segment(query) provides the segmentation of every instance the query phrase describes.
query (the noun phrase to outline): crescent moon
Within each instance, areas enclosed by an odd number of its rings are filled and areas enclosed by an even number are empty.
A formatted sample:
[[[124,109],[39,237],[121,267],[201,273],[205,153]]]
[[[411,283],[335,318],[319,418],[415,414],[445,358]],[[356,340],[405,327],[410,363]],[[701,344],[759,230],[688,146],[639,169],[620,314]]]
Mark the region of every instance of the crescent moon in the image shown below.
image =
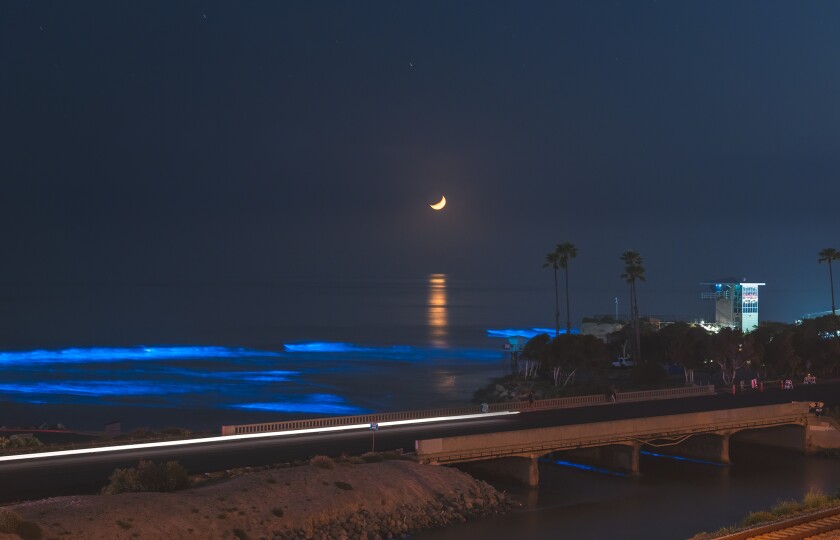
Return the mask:
[[[429,205],[432,209],[436,210],[440,210],[443,209],[446,204],[446,199],[443,195],[441,199],[438,203]]]

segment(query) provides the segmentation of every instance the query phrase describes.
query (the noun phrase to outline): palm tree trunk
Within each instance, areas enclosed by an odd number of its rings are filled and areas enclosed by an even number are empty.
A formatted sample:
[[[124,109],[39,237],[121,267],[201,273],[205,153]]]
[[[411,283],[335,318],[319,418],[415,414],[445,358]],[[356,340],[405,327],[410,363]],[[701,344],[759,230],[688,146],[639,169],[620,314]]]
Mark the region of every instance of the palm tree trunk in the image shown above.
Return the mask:
[[[640,336],[639,319],[637,297],[635,279],[631,284],[632,315],[634,328],[634,343],[635,361],[637,365],[641,362],[640,354]]]
[[[554,271],[555,295],[555,337],[559,336],[559,321],[560,317],[559,306],[559,297],[558,286],[557,273],[557,269],[555,266]]]
[[[571,334],[570,311],[569,292],[568,271],[568,267],[565,270],[565,288],[566,310],[566,319],[567,335]]]
[[[832,315],[836,315],[835,298],[834,294],[833,279],[831,259],[829,259],[828,262],[829,269],[830,275],[831,290],[832,304]]]

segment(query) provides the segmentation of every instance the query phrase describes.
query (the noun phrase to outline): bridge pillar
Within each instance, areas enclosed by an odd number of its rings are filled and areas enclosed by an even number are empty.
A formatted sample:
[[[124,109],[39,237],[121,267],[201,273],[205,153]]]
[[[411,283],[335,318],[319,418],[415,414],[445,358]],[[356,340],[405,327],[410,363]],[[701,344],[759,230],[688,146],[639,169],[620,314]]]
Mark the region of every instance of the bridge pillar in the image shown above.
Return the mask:
[[[702,460],[711,461],[723,464],[731,464],[730,455],[730,441],[731,431],[716,433],[695,435],[676,445],[663,447],[653,447],[656,452]]]
[[[727,464],[731,464],[729,449],[730,445],[730,439],[731,433],[727,432],[722,434],[722,437],[720,443],[720,452],[719,459],[720,463]]]
[[[634,441],[633,442],[630,453],[631,455],[629,471],[628,471],[630,475],[636,477],[640,476],[640,468],[639,466],[641,443]]]
[[[458,468],[468,473],[476,476],[517,483],[535,487],[539,485],[538,455],[532,454],[530,455],[505,457],[487,460],[458,463]]]
[[[576,461],[619,471],[625,472],[630,476],[636,476],[640,475],[639,459],[641,443],[634,441],[628,441],[624,443],[565,451],[557,454],[558,457],[567,458]]]

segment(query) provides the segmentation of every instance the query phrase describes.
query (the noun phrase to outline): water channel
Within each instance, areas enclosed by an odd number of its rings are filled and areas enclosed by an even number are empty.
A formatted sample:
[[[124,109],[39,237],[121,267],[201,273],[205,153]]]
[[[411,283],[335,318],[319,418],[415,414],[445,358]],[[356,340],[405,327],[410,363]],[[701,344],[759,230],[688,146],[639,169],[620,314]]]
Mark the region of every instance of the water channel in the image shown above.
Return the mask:
[[[496,484],[524,503],[522,508],[506,515],[490,517],[440,530],[426,532],[416,537],[421,540],[508,539],[548,540],[567,539],[630,539],[669,540],[689,538],[697,533],[735,524],[751,511],[768,509],[781,499],[801,499],[810,489],[833,495],[840,487],[840,459],[820,457],[806,457],[799,453],[733,443],[731,450],[732,466],[724,466],[641,455],[641,477],[635,478],[546,463],[540,464],[540,487],[535,489]]]

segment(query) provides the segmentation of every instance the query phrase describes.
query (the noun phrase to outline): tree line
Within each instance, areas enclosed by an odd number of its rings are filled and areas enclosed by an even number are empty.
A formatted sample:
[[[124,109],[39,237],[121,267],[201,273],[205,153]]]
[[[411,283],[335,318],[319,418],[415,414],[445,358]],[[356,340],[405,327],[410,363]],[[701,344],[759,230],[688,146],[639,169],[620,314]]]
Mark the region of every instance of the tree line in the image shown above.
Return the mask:
[[[529,366],[525,373],[537,377],[551,378],[556,385],[572,383],[581,370],[597,377],[605,373],[620,347],[632,342],[636,377],[651,382],[665,377],[663,366],[681,366],[687,385],[694,382],[695,373],[715,374],[723,384],[728,385],[746,376],[764,379],[797,378],[810,374],[819,377],[840,377],[840,318],[836,314],[833,281],[832,262],[840,259],[840,251],[830,248],[820,250],[817,263],[828,263],[831,294],[832,314],[794,324],[764,322],[747,335],[733,328],[724,328],[714,334],[700,326],[679,322],[657,329],[639,318],[636,281],[645,281],[643,259],[637,251],[627,250],[620,257],[625,269],[620,277],[630,286],[631,322],[621,330],[609,336],[606,343],[592,336],[571,334],[568,268],[570,260],[577,256],[577,248],[569,242],[564,242],[547,255],[543,267],[553,268],[555,289],[555,335],[553,339],[544,333],[533,338],[523,348],[522,358]],[[560,315],[557,273],[561,269],[565,270],[566,334],[560,334]]]
[[[716,381],[726,386],[754,378],[761,380],[797,379],[801,381],[807,374],[824,378],[840,378],[840,317],[832,314],[794,324],[763,323],[747,334],[733,328],[724,328],[717,332],[710,332],[701,326],[682,322],[665,325],[658,329],[643,318],[639,327],[640,342],[645,351],[645,361],[633,367],[633,379],[640,383],[659,383],[667,379],[666,369],[673,366],[681,368],[686,384],[694,384],[699,373],[705,381]],[[569,386],[583,373],[591,380],[603,380],[623,345],[636,331],[628,324],[621,330],[609,335],[605,341],[591,335],[561,334],[552,338],[547,334],[537,335],[524,345],[520,361],[527,365],[526,377],[550,379],[555,386]]]

